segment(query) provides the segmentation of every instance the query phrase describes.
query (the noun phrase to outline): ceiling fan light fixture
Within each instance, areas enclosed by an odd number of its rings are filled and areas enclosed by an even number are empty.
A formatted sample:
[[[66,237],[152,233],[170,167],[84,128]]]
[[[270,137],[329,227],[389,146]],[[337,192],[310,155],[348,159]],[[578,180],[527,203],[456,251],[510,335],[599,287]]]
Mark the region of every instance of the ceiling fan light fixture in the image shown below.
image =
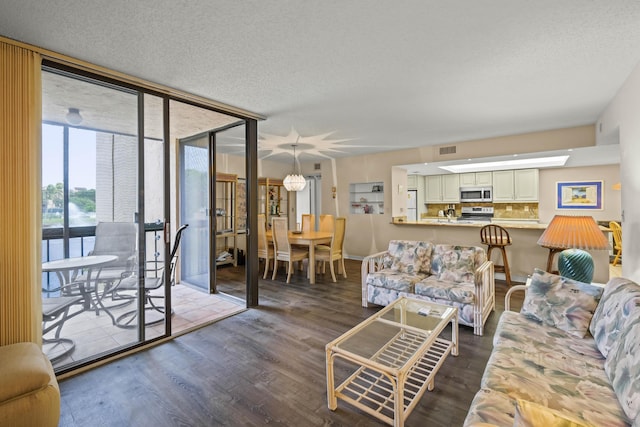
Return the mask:
[[[297,144],[297,140],[295,144],[292,145],[293,149],[293,173],[289,174],[284,178],[283,183],[284,186],[287,191],[301,191],[305,188],[306,184],[306,180],[301,174],[296,172],[296,156],[295,152]]]
[[[83,122],[83,117],[81,116],[78,108],[69,108],[66,117],[67,122],[72,125],[78,125]]]

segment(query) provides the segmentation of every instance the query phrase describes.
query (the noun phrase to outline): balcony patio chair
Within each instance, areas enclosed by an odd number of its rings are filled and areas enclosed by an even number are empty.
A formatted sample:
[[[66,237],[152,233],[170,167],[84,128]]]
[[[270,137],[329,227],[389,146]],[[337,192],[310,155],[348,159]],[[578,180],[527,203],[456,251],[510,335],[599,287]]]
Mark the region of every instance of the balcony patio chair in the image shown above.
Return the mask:
[[[278,261],[284,261],[288,263],[287,272],[287,278],[286,283],[290,283],[290,278],[293,271],[293,262],[302,262],[302,261],[309,258],[309,252],[298,247],[295,247],[290,244],[288,236],[287,219],[275,217],[272,220],[272,228],[274,247],[275,258],[274,259],[274,267],[272,276],[272,280],[276,280]]]
[[[165,306],[156,304],[153,299],[164,299],[164,294],[152,294],[152,292],[160,289],[167,284],[166,279],[169,278],[168,284],[171,286],[175,285],[176,266],[178,258],[178,250],[183,232],[190,225],[184,224],[177,230],[170,256],[169,270],[168,274],[163,267],[146,269],[146,274],[143,283],[143,296],[145,300],[145,326],[153,325],[164,321]],[[140,280],[136,272],[132,272],[129,276],[121,279],[113,290],[117,292],[133,291],[137,292],[140,288]],[[129,329],[137,327],[136,321],[138,314],[138,309],[134,309],[126,312],[118,316],[114,322],[117,327]],[[158,318],[147,318],[146,313],[154,314],[154,311],[163,315]],[[155,261],[149,261],[147,265],[154,265],[159,264]]]
[[[75,344],[72,339],[61,337],[61,331],[65,322],[71,318],[76,316],[84,311],[83,304],[83,298],[79,296],[62,297],[43,298],[42,309],[43,323],[42,327],[43,345],[51,362],[54,363],[72,354],[75,348]],[[53,338],[45,338],[45,334],[55,330]],[[72,312],[69,311],[75,306]],[[62,351],[57,351],[59,347]]]
[[[101,222],[96,225],[95,234],[95,241],[93,250],[89,252],[88,256],[110,255],[117,256],[116,260],[100,268],[99,272],[92,274],[91,280],[94,284],[96,314],[101,309],[106,310],[124,306],[134,301],[130,295],[124,295],[114,292],[115,284],[119,282],[123,276],[136,268],[137,226],[132,222]],[[105,298],[110,296],[116,304],[104,305]],[[87,277],[79,276],[75,281],[84,281]]]
[[[258,214],[258,259],[265,259],[265,268],[264,272],[263,279],[267,279],[270,261],[275,259],[273,243],[268,240],[266,233],[266,216],[263,214]]]

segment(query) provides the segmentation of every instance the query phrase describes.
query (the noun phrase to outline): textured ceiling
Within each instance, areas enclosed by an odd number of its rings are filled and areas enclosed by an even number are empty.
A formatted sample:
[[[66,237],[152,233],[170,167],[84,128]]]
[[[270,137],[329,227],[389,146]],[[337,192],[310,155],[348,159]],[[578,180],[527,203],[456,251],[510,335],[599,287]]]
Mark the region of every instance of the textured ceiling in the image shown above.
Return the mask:
[[[275,158],[290,159],[290,155],[274,150],[295,142],[286,140],[299,134],[309,150],[300,147],[300,160],[366,153],[594,123],[640,59],[640,2],[633,0],[506,0],[326,1],[172,1],[0,0],[0,34],[100,65],[264,115],[268,120],[259,123],[262,150]]]

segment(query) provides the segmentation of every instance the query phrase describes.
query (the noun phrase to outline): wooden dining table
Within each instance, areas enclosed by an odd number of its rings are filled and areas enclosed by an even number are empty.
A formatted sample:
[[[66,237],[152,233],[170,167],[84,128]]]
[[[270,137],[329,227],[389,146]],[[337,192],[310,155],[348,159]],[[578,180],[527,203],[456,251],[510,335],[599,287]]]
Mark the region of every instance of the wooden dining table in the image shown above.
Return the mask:
[[[315,245],[322,244],[330,244],[333,235],[331,232],[317,231],[308,231],[296,232],[290,230],[288,233],[289,243],[293,245],[306,246],[309,248],[309,278],[310,284],[315,284]],[[269,240],[273,240],[271,229],[266,233]]]

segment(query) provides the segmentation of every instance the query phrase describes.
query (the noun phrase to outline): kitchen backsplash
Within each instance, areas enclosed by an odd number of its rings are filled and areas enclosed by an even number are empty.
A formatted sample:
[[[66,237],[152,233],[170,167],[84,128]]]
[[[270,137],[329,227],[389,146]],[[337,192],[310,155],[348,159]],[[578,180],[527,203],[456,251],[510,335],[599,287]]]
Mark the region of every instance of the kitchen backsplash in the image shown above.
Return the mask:
[[[477,206],[494,207],[494,218],[525,219],[538,219],[538,203],[532,203],[461,203],[453,204],[456,212],[456,216],[460,216],[462,206]],[[438,216],[439,211],[443,211],[445,214],[450,204],[448,203],[444,203],[440,204],[436,203],[429,203],[427,206],[427,212],[420,215],[423,218],[434,217]]]

